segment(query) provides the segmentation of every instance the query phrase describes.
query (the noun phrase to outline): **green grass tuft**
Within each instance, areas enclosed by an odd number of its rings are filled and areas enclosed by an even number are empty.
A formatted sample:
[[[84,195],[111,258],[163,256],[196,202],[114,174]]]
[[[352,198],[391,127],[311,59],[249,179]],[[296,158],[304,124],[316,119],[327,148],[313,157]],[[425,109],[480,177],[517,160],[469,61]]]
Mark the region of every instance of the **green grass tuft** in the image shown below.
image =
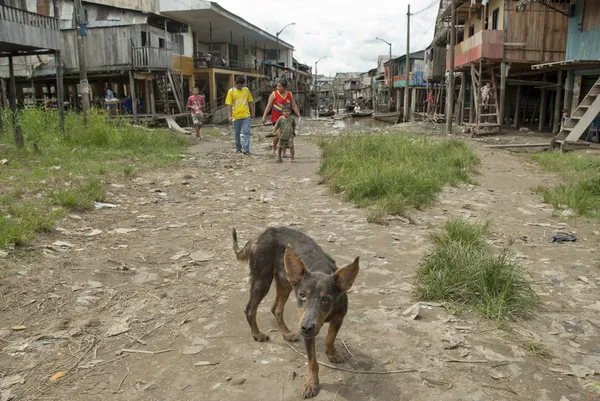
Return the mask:
[[[532,288],[532,283],[526,279],[522,266],[512,260],[507,248],[498,253],[484,241],[484,237],[490,229],[490,221],[471,223],[461,219],[453,219],[446,222],[442,232],[430,234],[429,238],[433,246],[430,254],[419,268],[416,280],[416,293],[421,300],[446,301],[473,308],[487,318],[500,320],[506,318],[529,317],[539,302]]]
[[[79,211],[92,209],[94,201],[101,201],[104,197],[102,180],[125,178],[137,172],[160,166],[178,163],[180,154],[188,146],[188,138],[166,130],[150,130],[119,120],[109,120],[101,110],[91,110],[88,114],[88,122],[86,126],[80,113],[67,113],[65,120],[65,130],[61,133],[57,112],[32,108],[19,111],[18,118],[22,128],[25,141],[25,149],[16,148],[12,134],[12,122],[8,109],[0,110],[3,114],[4,132],[0,134],[0,142],[3,159],[8,159],[8,163],[0,167],[0,248],[16,244],[24,244],[34,239],[36,233],[49,229],[66,211]]]
[[[534,189],[538,194],[542,195],[544,202],[552,205],[555,209],[560,210],[570,209],[580,215],[600,219],[600,158],[592,155],[581,155],[570,153],[557,153],[532,154],[532,158],[548,171],[557,172],[562,176],[565,182],[552,187],[541,186]]]
[[[377,211],[371,218],[379,221],[383,214],[401,214],[411,208],[419,208],[434,203],[440,191],[447,185],[457,186],[462,183],[472,183],[473,166],[480,162],[476,155],[460,140],[439,141],[410,135],[368,135],[358,134],[318,142],[323,152],[323,160],[320,171],[325,180],[335,192],[341,193],[349,200],[362,207],[372,207]]]

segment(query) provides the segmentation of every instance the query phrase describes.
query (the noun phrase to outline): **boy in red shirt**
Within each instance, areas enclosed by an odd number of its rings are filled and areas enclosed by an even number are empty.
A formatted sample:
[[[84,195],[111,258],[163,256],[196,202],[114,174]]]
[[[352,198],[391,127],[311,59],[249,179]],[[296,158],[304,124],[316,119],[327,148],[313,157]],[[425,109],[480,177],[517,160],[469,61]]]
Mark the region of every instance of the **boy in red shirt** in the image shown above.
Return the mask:
[[[191,111],[192,119],[195,130],[196,139],[201,139],[201,128],[203,120],[204,113],[205,101],[204,96],[199,94],[199,90],[196,86],[193,90],[193,94],[188,98],[187,106]]]

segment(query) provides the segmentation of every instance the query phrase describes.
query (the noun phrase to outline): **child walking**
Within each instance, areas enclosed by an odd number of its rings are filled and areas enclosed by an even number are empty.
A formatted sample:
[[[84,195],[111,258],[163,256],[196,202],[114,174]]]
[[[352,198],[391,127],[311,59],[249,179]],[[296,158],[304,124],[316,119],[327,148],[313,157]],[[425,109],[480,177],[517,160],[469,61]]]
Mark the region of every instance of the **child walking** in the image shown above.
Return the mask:
[[[289,148],[290,150],[291,162],[295,162],[295,154],[293,141],[295,134],[296,124],[295,120],[291,116],[291,105],[283,105],[283,114],[277,121],[274,128],[278,139],[278,157],[277,162],[282,164],[282,153],[284,149]]]

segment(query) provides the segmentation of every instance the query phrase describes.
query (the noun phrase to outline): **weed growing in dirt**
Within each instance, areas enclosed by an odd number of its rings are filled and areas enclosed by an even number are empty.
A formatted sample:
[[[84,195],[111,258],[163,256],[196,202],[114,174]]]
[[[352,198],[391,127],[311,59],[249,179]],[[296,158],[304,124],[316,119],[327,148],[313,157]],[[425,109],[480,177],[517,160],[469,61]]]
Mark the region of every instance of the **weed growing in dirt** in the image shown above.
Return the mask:
[[[438,141],[422,137],[406,135],[371,135],[357,134],[326,140],[322,140],[319,144],[323,151],[323,160],[320,173],[335,192],[341,193],[349,200],[362,207],[373,207],[374,211],[370,216],[370,221],[379,221],[385,213],[400,214],[413,207],[419,208],[433,203],[444,186],[449,185],[456,186],[462,183],[472,183],[473,168],[479,161],[477,157],[463,142],[456,140]]]
[[[13,244],[22,244],[32,240],[37,232],[47,230],[67,211],[80,211],[92,208],[93,201],[104,200],[103,181],[125,176],[130,177],[134,172],[158,166],[173,164],[180,160],[179,155],[188,143],[189,139],[166,130],[151,130],[131,125],[124,121],[109,121],[103,111],[93,110],[88,113],[88,125],[84,124],[82,115],[74,113],[66,114],[64,133],[60,130],[57,112],[34,108],[20,111],[18,117],[23,130],[26,148],[22,150],[16,148],[12,135],[11,119],[7,110],[2,110],[5,131],[0,134],[1,159],[7,159],[8,163],[0,166],[0,185],[2,189],[0,200],[0,248]]]
[[[544,202],[550,204],[558,210],[570,209],[580,215],[595,218],[600,218],[600,158],[586,155],[556,153],[532,154],[532,158],[549,171],[557,172],[563,176],[565,183],[552,187],[543,186],[535,188],[536,192],[543,196]]]
[[[522,266],[512,260],[508,248],[497,253],[484,239],[490,228],[490,221],[471,223],[462,219],[452,219],[447,221],[442,230],[429,235],[429,239],[433,246],[430,253],[419,268],[416,280],[416,292],[419,298],[424,300],[447,301],[470,307],[490,319],[500,319],[530,316],[538,303],[531,281],[527,280]]]
[[[525,343],[524,342],[523,347],[527,353],[533,356],[544,358],[549,358],[552,356],[547,347],[543,344],[533,341],[529,341]]]

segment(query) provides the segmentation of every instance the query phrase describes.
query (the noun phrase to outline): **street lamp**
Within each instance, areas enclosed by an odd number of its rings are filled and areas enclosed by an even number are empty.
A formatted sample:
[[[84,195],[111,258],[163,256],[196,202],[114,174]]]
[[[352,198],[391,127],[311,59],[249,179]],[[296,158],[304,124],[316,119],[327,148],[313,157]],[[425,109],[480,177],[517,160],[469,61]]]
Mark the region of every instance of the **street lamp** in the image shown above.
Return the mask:
[[[276,64],[278,64],[279,52],[279,36],[287,27],[292,25],[296,25],[295,21],[284,26],[280,31],[276,33],[277,44],[276,53]],[[284,65],[285,67],[285,62]]]
[[[318,116],[319,104],[320,96],[320,92],[318,88],[317,76],[317,72],[318,72],[317,68],[319,61],[320,61],[327,58],[327,56],[323,56],[315,62],[315,82],[314,86],[316,91],[317,98],[316,109],[316,116]]]
[[[392,67],[392,44],[383,39],[377,37],[374,39],[382,41],[387,44],[388,44],[389,48],[389,54],[390,82],[390,86],[388,86],[388,112],[391,111],[391,85],[393,84]]]

